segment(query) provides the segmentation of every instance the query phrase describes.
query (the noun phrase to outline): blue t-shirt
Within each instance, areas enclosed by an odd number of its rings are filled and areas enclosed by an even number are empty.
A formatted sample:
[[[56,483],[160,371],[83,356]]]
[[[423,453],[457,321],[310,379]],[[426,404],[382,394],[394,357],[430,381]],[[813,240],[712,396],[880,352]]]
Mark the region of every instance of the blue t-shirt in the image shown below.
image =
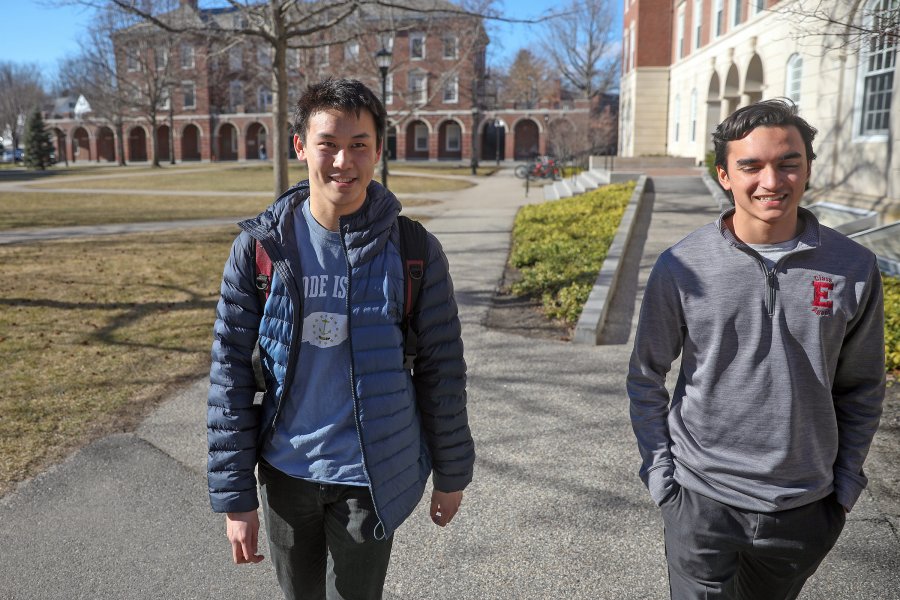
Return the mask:
[[[266,461],[287,474],[311,481],[357,485],[368,485],[353,407],[350,348],[348,340],[347,293],[347,264],[339,233],[330,231],[320,225],[310,214],[309,201],[302,204],[302,218],[295,218],[294,222],[302,272],[303,316],[300,352],[293,381],[284,402],[282,415],[274,435],[264,448],[262,454]]]

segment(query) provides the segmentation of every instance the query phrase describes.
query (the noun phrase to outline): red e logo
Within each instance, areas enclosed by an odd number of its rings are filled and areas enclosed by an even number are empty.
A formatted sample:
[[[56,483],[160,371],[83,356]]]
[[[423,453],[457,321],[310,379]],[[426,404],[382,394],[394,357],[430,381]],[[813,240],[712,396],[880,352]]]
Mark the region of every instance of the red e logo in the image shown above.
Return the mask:
[[[812,304],[814,307],[827,308],[831,308],[833,304],[830,298],[830,292],[834,287],[833,282],[829,281],[816,280],[812,282],[814,289],[814,295]]]

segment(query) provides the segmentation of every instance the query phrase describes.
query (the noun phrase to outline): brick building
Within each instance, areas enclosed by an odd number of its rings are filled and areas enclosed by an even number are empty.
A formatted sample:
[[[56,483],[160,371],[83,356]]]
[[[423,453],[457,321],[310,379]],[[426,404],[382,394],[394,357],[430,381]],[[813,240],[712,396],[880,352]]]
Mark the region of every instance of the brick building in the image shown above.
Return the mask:
[[[344,28],[302,42],[318,44],[313,48],[287,51],[288,103],[293,103],[307,83],[332,75],[357,77],[377,92],[381,90],[381,76],[373,57],[381,47],[392,51],[392,64],[386,82],[386,106],[390,118],[386,143],[390,158],[404,160],[470,160],[474,152],[482,160],[526,159],[547,152],[550,133],[587,130],[591,103],[558,97],[531,107],[502,106],[486,92],[485,50],[489,41],[480,18],[455,14],[407,13],[387,30],[377,14],[357,14]],[[245,39],[238,42],[211,41],[208,37],[162,35],[144,23],[115,34],[116,64],[120,80],[133,86],[131,107],[125,112],[120,134],[110,121],[91,113],[77,116],[66,109],[49,111],[48,122],[57,139],[57,156],[72,162],[117,160],[120,144],[127,163],[151,160],[154,153],[164,161],[235,161],[252,160],[271,155],[269,140],[272,124],[271,48]],[[232,9],[200,9],[196,0],[183,0],[166,19],[234,25],[246,17]]]
[[[736,109],[763,98],[789,97],[799,105],[801,115],[820,131],[814,144],[818,156],[812,172],[813,195],[866,207],[900,202],[900,153],[892,150],[900,145],[900,103],[895,101],[899,78],[895,77],[897,49],[897,20],[900,13],[900,0],[624,0],[623,55],[619,125],[620,155],[625,156],[667,155],[693,158],[699,165],[712,148],[711,133],[719,122]],[[871,34],[871,30],[882,30],[886,35]]]

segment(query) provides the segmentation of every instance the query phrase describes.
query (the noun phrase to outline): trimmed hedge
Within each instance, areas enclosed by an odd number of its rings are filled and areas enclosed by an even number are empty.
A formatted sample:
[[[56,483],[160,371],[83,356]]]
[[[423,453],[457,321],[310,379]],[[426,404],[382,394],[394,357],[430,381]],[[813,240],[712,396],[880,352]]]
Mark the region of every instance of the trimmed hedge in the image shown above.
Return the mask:
[[[885,319],[885,344],[886,366],[887,371],[900,375],[900,278],[892,277],[883,275]]]
[[[517,296],[540,297],[546,314],[550,317],[562,319],[571,324],[575,324],[589,295],[636,184],[630,183],[609,185],[575,197],[523,207],[517,215],[514,226],[510,264],[521,271],[521,279],[512,285],[511,292]]]

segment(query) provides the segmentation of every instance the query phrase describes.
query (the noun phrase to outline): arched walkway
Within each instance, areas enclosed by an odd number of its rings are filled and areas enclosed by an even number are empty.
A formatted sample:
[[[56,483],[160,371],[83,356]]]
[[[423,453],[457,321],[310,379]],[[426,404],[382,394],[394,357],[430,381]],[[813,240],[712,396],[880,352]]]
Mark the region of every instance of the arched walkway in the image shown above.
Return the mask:
[[[406,159],[429,159],[430,134],[429,129],[426,123],[420,120],[412,121],[407,127],[406,140]]]
[[[727,75],[724,89],[722,93],[723,105],[724,112],[720,117],[720,121],[730,115],[739,107],[740,99],[740,95],[739,86],[740,84],[738,71],[736,66],[732,63]]]
[[[188,124],[183,128],[181,136],[181,161],[197,161],[201,160],[200,143],[200,132],[198,127],[192,124]]]
[[[157,128],[157,145],[158,159],[161,161],[166,161],[170,160],[170,146],[169,142],[170,134],[170,130],[168,125],[162,125]]]
[[[460,125],[454,121],[445,121],[439,126],[438,135],[438,159],[455,160],[461,159],[462,155],[462,130]]]
[[[54,142],[55,140],[54,149],[56,162],[63,162],[68,165],[68,154],[66,144],[66,133],[62,130],[58,128],[53,128],[52,131]]]
[[[129,131],[128,138],[128,156],[130,162],[140,162],[147,161],[147,138],[146,133],[142,127],[136,126]]]
[[[514,160],[530,160],[539,154],[539,129],[537,123],[529,119],[524,119],[516,123],[514,130]]]
[[[762,92],[764,84],[764,72],[761,59],[758,54],[754,54],[750,61],[746,75],[743,88],[744,94],[742,99],[745,106],[762,100]]]
[[[235,161],[238,157],[238,136],[236,128],[231,123],[223,123],[219,129],[218,140],[217,159],[221,161]]]
[[[501,119],[490,119],[485,122],[482,131],[481,160],[505,160],[506,156],[505,150],[506,142],[506,125]]]
[[[85,128],[79,127],[72,132],[72,162],[75,162],[79,160],[86,161],[91,161],[91,153],[89,135]]]
[[[113,131],[108,127],[102,126],[97,129],[97,149],[98,161],[103,160],[109,162],[115,162],[116,158],[115,153],[115,137]]]
[[[720,80],[717,73],[713,72],[710,82],[707,94],[707,106],[705,131],[701,133],[702,138],[706,140],[705,146],[707,151],[714,149],[710,133],[714,131],[721,118]]]
[[[267,142],[267,134],[264,126],[258,122],[254,122],[247,129],[245,145],[246,159],[263,159],[268,158],[269,145]],[[266,156],[261,156],[260,151],[262,149]]]

